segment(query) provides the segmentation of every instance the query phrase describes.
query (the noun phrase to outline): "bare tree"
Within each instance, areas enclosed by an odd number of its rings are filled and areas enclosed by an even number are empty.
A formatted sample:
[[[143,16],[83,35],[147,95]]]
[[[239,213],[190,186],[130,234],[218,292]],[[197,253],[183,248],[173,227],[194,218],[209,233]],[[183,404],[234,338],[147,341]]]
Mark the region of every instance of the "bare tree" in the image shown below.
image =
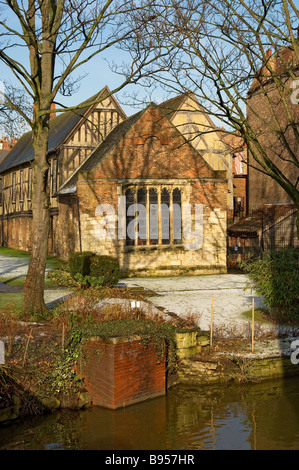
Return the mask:
[[[0,134],[7,136],[12,143],[16,139],[20,138],[21,135],[28,130],[28,126],[20,114],[12,109],[9,104],[11,102],[16,103],[19,108],[23,110],[23,112],[29,115],[32,113],[32,106],[28,99],[26,100],[23,89],[17,88],[8,83],[3,82],[3,89],[5,92],[6,99],[0,97]]]
[[[161,0],[152,7],[151,16],[153,21],[145,26],[152,41],[170,52],[170,59],[160,58],[160,70],[165,70],[151,76],[153,80],[169,91],[191,91],[198,99],[203,108],[231,133],[242,137],[248,149],[250,158],[246,162],[250,167],[262,172],[276,182],[285,192],[298,209],[297,227],[299,236],[299,158],[298,150],[299,138],[298,118],[299,114],[299,82],[298,78],[299,60],[299,12],[293,0],[184,0]],[[141,24],[145,20],[141,14],[139,20]]]
[[[146,2],[130,0],[19,0],[1,0],[0,41],[0,60],[13,74],[17,83],[16,87],[21,87],[34,106],[34,118],[26,112],[19,102],[9,95],[5,97],[5,103],[12,111],[17,112],[32,130],[34,152],[32,209],[33,217],[32,249],[25,287],[23,308],[24,312],[46,312],[44,300],[44,277],[47,253],[47,245],[50,222],[48,189],[45,183],[48,169],[47,153],[49,133],[49,122],[51,107],[58,93],[70,94],[78,77],[77,72],[84,69],[84,65],[100,54],[104,54],[118,44],[133,42],[142,35],[141,25],[135,23],[134,16],[138,11],[145,10]],[[140,78],[143,68],[149,65],[159,53],[157,48],[155,53],[140,46],[137,52],[127,65],[124,78],[118,87],[111,91],[111,95],[129,83],[134,83]],[[59,106],[54,112],[58,113],[67,110]],[[127,19],[134,13],[132,20]]]

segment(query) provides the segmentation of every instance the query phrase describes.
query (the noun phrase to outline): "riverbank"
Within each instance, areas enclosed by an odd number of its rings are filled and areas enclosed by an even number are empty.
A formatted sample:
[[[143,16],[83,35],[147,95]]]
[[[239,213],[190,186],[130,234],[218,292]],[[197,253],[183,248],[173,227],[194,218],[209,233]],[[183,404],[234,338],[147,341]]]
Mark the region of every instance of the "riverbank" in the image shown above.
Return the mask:
[[[80,353],[77,347],[82,333],[82,327],[92,320],[97,323],[110,321],[110,335],[120,335],[113,330],[113,323],[122,322],[127,325],[130,320],[150,320],[177,326],[176,343],[177,364],[175,372],[168,373],[168,388],[180,384],[203,386],[208,384],[233,382],[240,383],[298,374],[297,366],[291,362],[292,344],[297,337],[298,329],[296,325],[279,325],[272,323],[261,314],[261,322],[255,321],[254,346],[252,342],[250,317],[244,315],[244,311],[250,309],[253,297],[257,309],[262,306],[262,300],[250,291],[244,292],[247,279],[243,274],[199,276],[174,278],[122,279],[116,288],[86,293],[56,286],[48,282],[45,298],[53,313],[51,318],[42,322],[34,322],[18,318],[14,302],[22,292],[22,282],[28,266],[28,256],[21,261],[16,257],[7,257],[1,265],[4,284],[0,297],[9,294],[12,302],[9,316],[6,312],[0,316],[0,339],[5,346],[5,362],[0,379],[0,421],[3,423],[20,419],[27,415],[42,414],[63,408],[80,409],[92,406],[92,398],[87,391],[84,382],[76,373],[74,367]],[[213,296],[214,309],[212,347],[210,347],[211,301]],[[182,330],[187,330],[182,337]]]
[[[93,406],[93,401],[84,381],[75,371],[73,366],[74,356],[62,352],[63,344],[62,325],[39,323],[23,323],[15,337],[20,339],[12,345],[7,357],[4,372],[0,378],[0,423],[3,425],[21,420],[27,416],[41,415],[64,409],[80,410]],[[221,336],[218,332],[213,339],[213,344],[211,348],[209,332],[192,328],[190,323],[190,329],[179,329],[176,335],[176,366],[174,371],[168,372],[167,383],[168,389],[180,385],[203,387],[217,384],[234,383],[238,384],[259,382],[270,379],[298,375],[299,366],[291,362],[293,336],[288,336],[278,339],[264,337],[256,340],[254,344],[254,352],[252,352],[249,338]]]

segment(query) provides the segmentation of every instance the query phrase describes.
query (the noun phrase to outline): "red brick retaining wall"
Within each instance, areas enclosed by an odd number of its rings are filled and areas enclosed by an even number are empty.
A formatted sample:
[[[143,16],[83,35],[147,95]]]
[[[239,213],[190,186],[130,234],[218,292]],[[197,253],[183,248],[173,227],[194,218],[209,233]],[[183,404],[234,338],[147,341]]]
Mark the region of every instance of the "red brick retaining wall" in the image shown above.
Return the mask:
[[[140,338],[127,339],[127,338],[114,337],[105,339],[97,338],[88,341],[85,348],[85,357],[84,362],[81,366],[81,373],[85,379],[87,389],[91,395],[94,405],[102,406],[108,408],[115,409],[127,405],[158,396],[165,395],[166,391],[166,369],[165,360],[159,358],[153,344],[145,346]]]

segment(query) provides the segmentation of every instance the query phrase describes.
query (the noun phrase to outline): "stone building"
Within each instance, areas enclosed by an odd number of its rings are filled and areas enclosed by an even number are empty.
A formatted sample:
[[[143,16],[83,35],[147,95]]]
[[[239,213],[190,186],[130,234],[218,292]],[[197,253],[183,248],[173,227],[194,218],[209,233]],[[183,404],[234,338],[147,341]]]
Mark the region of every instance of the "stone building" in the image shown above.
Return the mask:
[[[213,124],[191,95],[182,95],[159,105],[152,104],[128,119],[112,96],[97,104],[75,113],[67,112],[52,119],[49,144],[49,161],[51,166],[48,181],[51,191],[51,231],[49,239],[49,252],[67,260],[71,252],[90,250],[97,253],[118,256],[123,275],[165,275],[182,273],[213,273],[226,271],[226,234],[227,214],[231,207],[232,195],[230,191],[232,158],[225,144],[219,136]],[[31,136],[27,134],[21,138],[18,144],[0,166],[0,175],[2,179],[1,220],[2,245],[30,250],[31,214],[30,202],[31,188],[30,178],[32,155]],[[208,135],[204,132],[208,125],[210,129]],[[106,87],[102,92],[102,96],[109,91]],[[199,138],[194,139],[195,129]]]

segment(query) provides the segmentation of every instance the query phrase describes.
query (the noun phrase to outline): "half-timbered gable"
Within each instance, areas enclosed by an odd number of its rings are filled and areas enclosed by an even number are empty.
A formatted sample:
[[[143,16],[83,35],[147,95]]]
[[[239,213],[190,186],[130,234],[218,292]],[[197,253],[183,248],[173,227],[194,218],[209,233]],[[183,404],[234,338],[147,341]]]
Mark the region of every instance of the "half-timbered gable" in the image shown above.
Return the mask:
[[[162,112],[177,128],[183,135],[186,139],[202,156],[209,165],[215,170],[225,170],[228,181],[228,190],[227,201],[228,217],[233,210],[233,177],[232,164],[233,158],[232,153],[228,146],[223,139],[223,133],[217,128],[209,115],[204,110],[193,93],[186,93],[171,99],[163,103],[159,107]]]
[[[104,87],[101,91],[83,103],[75,110],[66,111],[55,116],[54,111],[50,121],[50,127],[48,147],[48,158],[49,166],[47,182],[49,189],[52,220],[51,221],[51,238],[55,229],[56,223],[55,218],[58,212],[57,192],[66,179],[70,177],[84,161],[95,147],[107,136],[113,127],[127,117],[113,96],[111,96],[108,87]],[[1,228],[0,235],[2,244],[21,249],[30,249],[30,233],[31,219],[32,171],[31,164],[34,159],[33,139],[31,131],[24,134],[4,159],[0,166],[0,218]],[[50,240],[50,251],[54,245],[54,241]]]

